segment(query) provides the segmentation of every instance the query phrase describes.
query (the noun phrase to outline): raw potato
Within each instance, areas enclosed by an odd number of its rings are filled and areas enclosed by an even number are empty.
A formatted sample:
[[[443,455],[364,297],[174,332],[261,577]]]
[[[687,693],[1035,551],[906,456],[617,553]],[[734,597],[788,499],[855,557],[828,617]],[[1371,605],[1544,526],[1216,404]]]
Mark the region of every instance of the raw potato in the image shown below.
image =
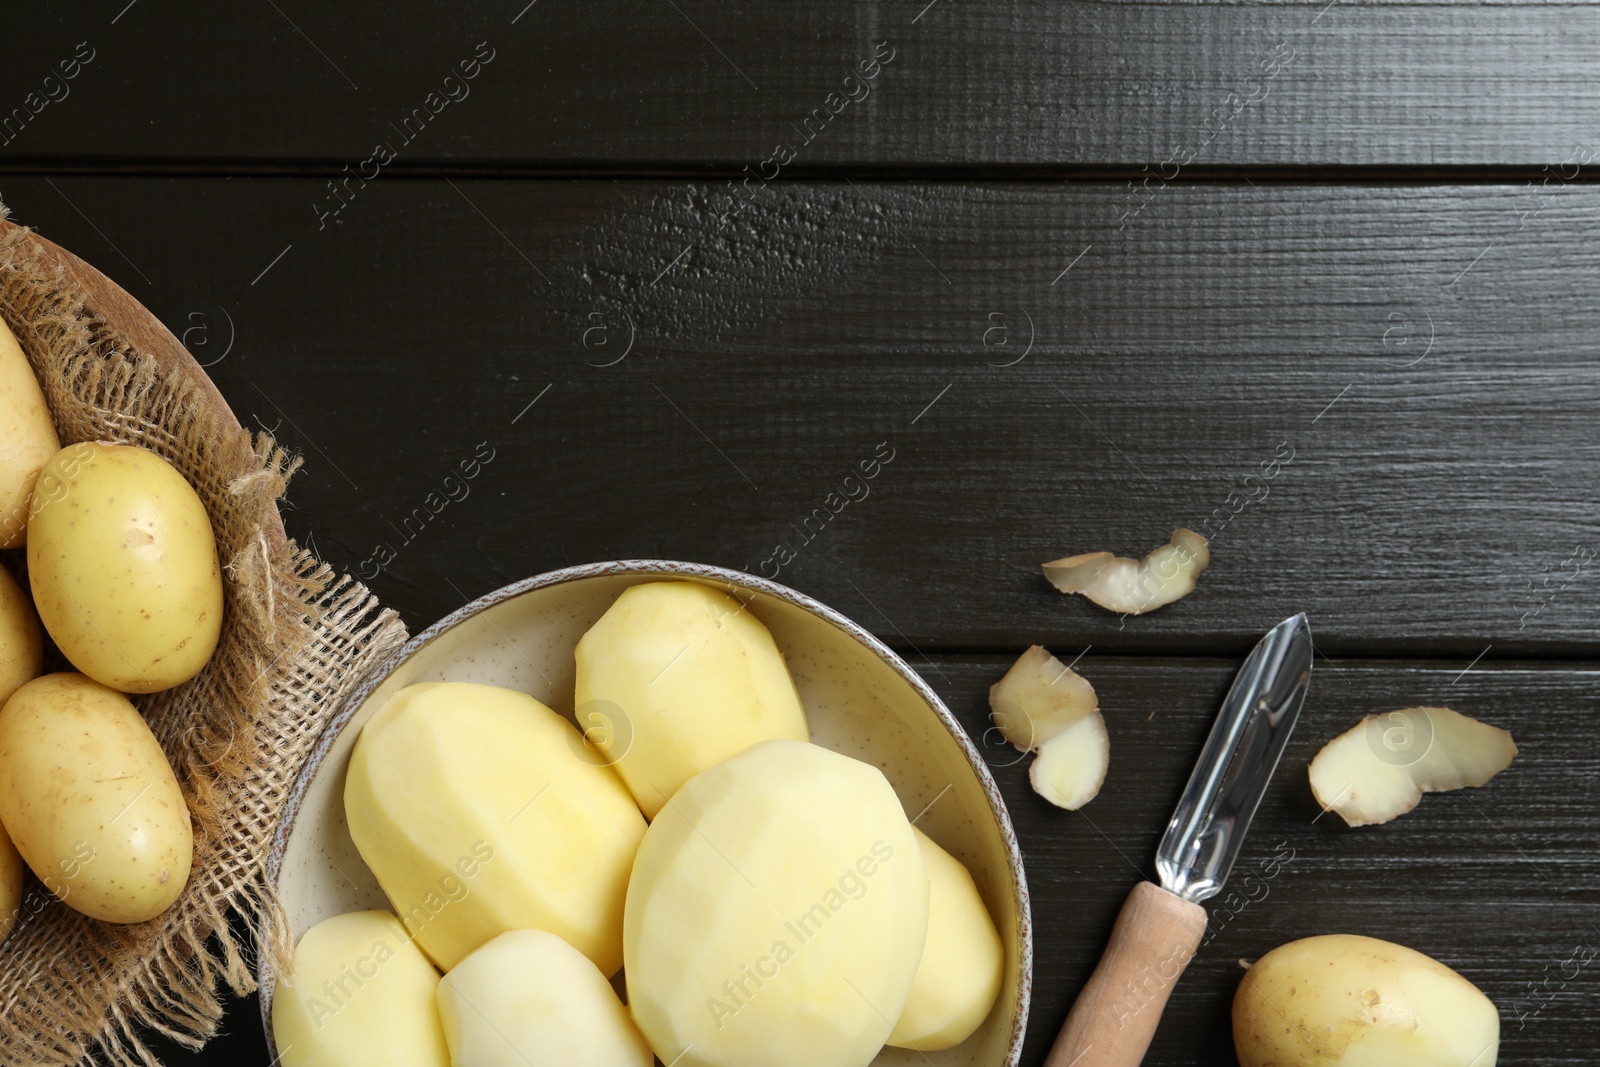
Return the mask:
[[[28,570],[35,603],[46,630],[76,668],[100,683],[127,693],[152,693],[188,681],[205,666],[217,646],[223,614],[223,590],[212,527],[200,498],[179,472],[153,452],[133,446],[86,443],[65,447],[47,462],[36,486],[28,547]]]
[[[676,790],[691,777],[761,741],[776,738],[809,740],[806,718],[795,685],[769,632],[740,602],[708,586],[692,581],[652,582],[628,588],[577,644],[575,701],[579,726],[614,765],[647,817],[653,819]]]
[[[0,318],[0,548],[18,548],[27,542],[30,495],[42,467],[61,447],[44,397],[31,365],[7,324]]]
[[[0,826],[0,942],[4,942],[14,928],[21,914],[25,864],[9,835]]]
[[[179,897],[189,877],[193,848],[191,817],[176,778],[152,732],[124,695],[76,673],[47,674],[23,686],[0,708],[0,818],[28,865],[50,891],[81,913],[110,922],[137,923],[161,914]]]
[[[552,931],[585,954],[609,977],[621,966],[623,905],[634,857],[646,824],[620,780],[585,744],[571,723],[528,695],[503,688],[467,683],[423,683],[400,690],[365,725],[353,752],[345,786],[345,808],[352,839],[416,942],[443,969],[449,970],[478,947],[508,930],[534,928]]]
[[[1074,811],[1094,798],[1103,784],[1109,766],[1109,738],[1092,685],[1039,646],[1031,646],[990,690],[991,716],[1004,737],[1022,752],[1037,750],[1038,754],[1029,771],[1030,784],[1038,794],[1059,807]]]
[[[1103,551],[1082,554],[1042,564],[1045,576],[1060,592],[1082,594],[1101,607],[1122,614],[1138,615],[1181,599],[1194,589],[1197,577],[1209,564],[1209,547],[1205,538],[1192,530],[1181,528],[1175,530],[1168,544],[1153,551],[1140,562]]]
[[[908,1001],[887,1043],[920,1051],[935,1051],[951,1048],[967,1039],[987,1017],[1001,988],[1005,952],[999,935],[968,869],[914,826],[930,885],[928,935]]]
[[[609,982],[584,955],[553,934],[531,929],[504,933],[471,954],[446,975],[438,989],[438,1010],[454,1067],[527,1067],[539,1064],[581,1065],[585,1067],[652,1067],[653,1056]]]
[[[1077,810],[1094,798],[1103,784],[1109,766],[1109,737],[1102,717],[1097,713],[1075,721],[1043,745],[1029,770],[1030,786],[1041,796],[1058,807],[1068,810]]]
[[[364,911],[335,916],[309,928],[296,946],[290,973],[279,981],[272,1007],[273,1033],[283,1067],[348,1067],[359,1064],[381,1064],[385,1067],[452,1067],[435,1004],[440,977],[393,915],[384,911]]]
[[[896,795],[879,769],[811,744],[777,739],[755,746],[689,780],[649,827],[629,884],[624,938],[629,1002],[635,1020],[661,1062],[687,1067],[860,1067],[874,1059],[906,1005],[927,936],[930,889],[920,850]]]
[[[1363,718],[1362,722],[1323,747],[1309,766],[1312,790],[1324,810],[1334,810],[1351,826],[1385,823],[1415,807],[1424,793],[1480,786],[1510,765],[1518,750],[1509,733],[1443,707],[1414,707]]]
[[[1233,1040],[1242,1067],[1495,1067],[1499,1041],[1499,1018],[1494,1004],[1465,977],[1425,955],[1397,944],[1358,935],[1325,935],[1296,941],[1275,949],[1251,966],[1241,983],[1233,1003]]]
[[[27,595],[8,571],[0,566],[0,703],[4,702],[24,683],[38,676],[41,668],[43,646],[39,623]]]

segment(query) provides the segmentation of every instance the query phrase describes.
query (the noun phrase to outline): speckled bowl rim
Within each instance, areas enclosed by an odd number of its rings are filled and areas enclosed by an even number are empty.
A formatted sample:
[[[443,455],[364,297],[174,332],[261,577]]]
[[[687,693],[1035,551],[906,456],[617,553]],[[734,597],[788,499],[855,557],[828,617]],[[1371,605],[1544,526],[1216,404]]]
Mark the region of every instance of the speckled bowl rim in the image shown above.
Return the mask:
[[[361,682],[319,737],[288,796],[265,863],[268,885],[277,885],[287,844],[299,815],[305,793],[336,740],[371,693],[416,652],[461,623],[498,604],[536,590],[583,579],[624,575],[693,578],[737,586],[765,594],[823,619],[865,646],[914,690],[960,748],[982,788],[1005,845],[1007,860],[1016,888],[1019,982],[1013,1027],[1003,1067],[1015,1067],[1020,1061],[1031,999],[1033,968],[1033,937],[1030,899],[1020,846],[1002,796],[981,754],[939,696],[904,660],[870,632],[836,610],[804,594],[763,577],[713,565],[667,560],[633,559],[575,565],[516,581],[471,601],[416,634]],[[260,951],[256,968],[260,1010],[271,1063],[279,1060],[269,1011],[274,983],[268,952]]]

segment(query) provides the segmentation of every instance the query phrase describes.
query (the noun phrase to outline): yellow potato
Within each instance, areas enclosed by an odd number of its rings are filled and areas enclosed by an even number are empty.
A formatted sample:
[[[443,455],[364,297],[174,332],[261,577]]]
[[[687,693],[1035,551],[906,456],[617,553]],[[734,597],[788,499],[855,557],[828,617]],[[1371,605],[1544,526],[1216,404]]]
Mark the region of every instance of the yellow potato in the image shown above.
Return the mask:
[[[653,819],[673,793],[693,776],[761,741],[780,737],[803,742],[810,738],[804,711],[782,656],[765,626],[738,601],[704,584],[667,580],[629,587],[579,642],[576,651],[575,705],[579,727],[614,765],[646,816]]]
[[[47,674],[23,686],[0,708],[0,818],[27,864],[48,888],[70,906],[91,917],[118,923],[142,922],[161,913],[179,897],[189,877],[193,848],[191,818],[176,778],[153,734],[127,697],[77,673]]]
[[[15,927],[21,913],[24,878],[24,862],[8,834],[0,826],[0,942],[4,941]]]
[[[35,603],[46,630],[76,668],[103,684],[128,693],[149,693],[171,688],[195,676],[209,660],[219,639],[223,608],[223,591],[213,532],[202,502],[183,476],[159,456],[139,447],[85,443],[62,448],[45,466],[37,484],[28,547],[29,576]]]
[[[630,870],[646,823],[616,774],[601,762],[569,722],[526,694],[492,686],[464,683],[422,683],[396,692],[364,726],[353,752],[345,786],[345,808],[352,839],[421,949],[447,971],[486,942],[509,930],[531,928],[553,932],[590,958],[608,978],[621,966],[623,905]]]
[[[47,405],[30,363],[4,320],[0,318],[0,548],[15,548],[26,544],[30,495],[42,466],[61,448]]]
[[[920,850],[897,796],[879,769],[812,744],[774,739],[753,747],[691,779],[652,823],[638,852],[628,891],[624,938],[627,987],[633,1017],[661,1062],[684,1067],[860,1067],[873,1060],[905,1006],[927,935],[929,886]]]
[[[1465,977],[1420,952],[1381,940],[1355,935],[1322,935],[1285,944],[1257,960],[1242,980],[1233,1004],[1233,1033],[1241,1067],[1463,1067],[1494,1067],[1498,1053],[1499,1020],[1495,1005]]]
[[[42,661],[42,638],[38,621],[27,595],[9,572],[0,566],[0,703],[2,703],[24,683],[38,676]]]
[[[472,953],[445,976],[438,989],[438,1012],[454,1064],[460,1067],[527,1067],[534,1064],[571,1065],[585,1067],[652,1067],[654,1058],[610,983],[585,956],[553,934],[532,929],[504,933]]]
[[[384,1067],[450,1067],[451,1062],[436,1008],[439,975],[393,915],[382,910],[342,914],[316,924],[303,935],[295,949],[291,970],[277,985],[272,1007],[273,1033],[283,1067],[350,1067],[360,1064],[380,1064]]]
[[[966,867],[914,826],[930,882],[929,920],[927,938],[908,1001],[887,1044],[925,1052],[950,1048],[967,1039],[988,1016],[1000,989],[1005,959],[1001,939],[971,876]]]

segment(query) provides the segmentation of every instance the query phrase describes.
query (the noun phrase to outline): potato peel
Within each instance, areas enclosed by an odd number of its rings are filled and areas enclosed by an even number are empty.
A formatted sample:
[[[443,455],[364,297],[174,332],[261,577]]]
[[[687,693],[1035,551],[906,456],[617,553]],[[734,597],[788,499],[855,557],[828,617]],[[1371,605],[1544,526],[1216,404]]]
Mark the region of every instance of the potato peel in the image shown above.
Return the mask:
[[[1094,798],[1103,783],[1109,762],[1109,739],[1093,685],[1039,645],[1025,651],[1002,679],[990,688],[991,715],[1002,736],[1021,752],[1038,752],[1028,776],[1035,791],[1057,806],[1073,811]]]
[[[1102,608],[1125,615],[1139,615],[1171,603],[1193,592],[1199,574],[1210,564],[1209,545],[1204,537],[1186,528],[1178,528],[1167,543],[1138,561],[1103,551],[1075,555],[1042,564],[1044,576],[1062,593],[1083,595]]]
[[[1109,762],[1109,739],[1102,716],[1097,712],[1077,719],[1042,745],[1029,770],[1030,786],[1041,796],[1053,804],[1066,810],[1077,810],[1096,796],[1104,782]]]
[[[1034,645],[1022,654],[1005,676],[990,688],[990,703],[993,720],[1003,736],[1020,752],[1034,752],[1054,735],[1084,715],[1098,712],[1098,697],[1089,682],[1040,646]]]
[[[1413,707],[1365,717],[1359,724],[1327,743],[1310,763],[1309,776],[1313,793],[1324,810],[1336,811],[1351,827],[1385,823],[1415,808],[1423,794],[1483,785],[1513,762],[1518,750],[1509,732],[1441,707]]]

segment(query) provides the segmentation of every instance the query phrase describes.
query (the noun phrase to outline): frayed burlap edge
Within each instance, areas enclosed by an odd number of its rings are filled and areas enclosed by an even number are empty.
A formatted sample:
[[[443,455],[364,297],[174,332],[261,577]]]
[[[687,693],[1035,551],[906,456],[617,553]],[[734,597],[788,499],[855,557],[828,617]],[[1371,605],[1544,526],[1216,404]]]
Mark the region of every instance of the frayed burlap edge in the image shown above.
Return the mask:
[[[0,1062],[10,1067],[90,1063],[157,1065],[144,1037],[155,1031],[186,1047],[198,1047],[215,1034],[223,1013],[222,986],[241,996],[253,990],[252,947],[235,930],[282,929],[281,908],[263,870],[286,796],[320,732],[361,678],[405,640],[404,627],[363,588],[283,537],[276,506],[299,463],[264,434],[251,437],[194,381],[129,346],[115,325],[96,319],[19,228],[0,236],[0,309],[37,371],[63,444],[92,439],[136,443],[162,454],[188,478],[209,510],[225,572],[225,621],[218,651],[201,675],[174,690],[135,699],[182,782],[193,818],[195,845],[192,879],[179,901],[162,916],[140,925],[104,924],[75,913],[30,878],[17,926],[0,951]]]

